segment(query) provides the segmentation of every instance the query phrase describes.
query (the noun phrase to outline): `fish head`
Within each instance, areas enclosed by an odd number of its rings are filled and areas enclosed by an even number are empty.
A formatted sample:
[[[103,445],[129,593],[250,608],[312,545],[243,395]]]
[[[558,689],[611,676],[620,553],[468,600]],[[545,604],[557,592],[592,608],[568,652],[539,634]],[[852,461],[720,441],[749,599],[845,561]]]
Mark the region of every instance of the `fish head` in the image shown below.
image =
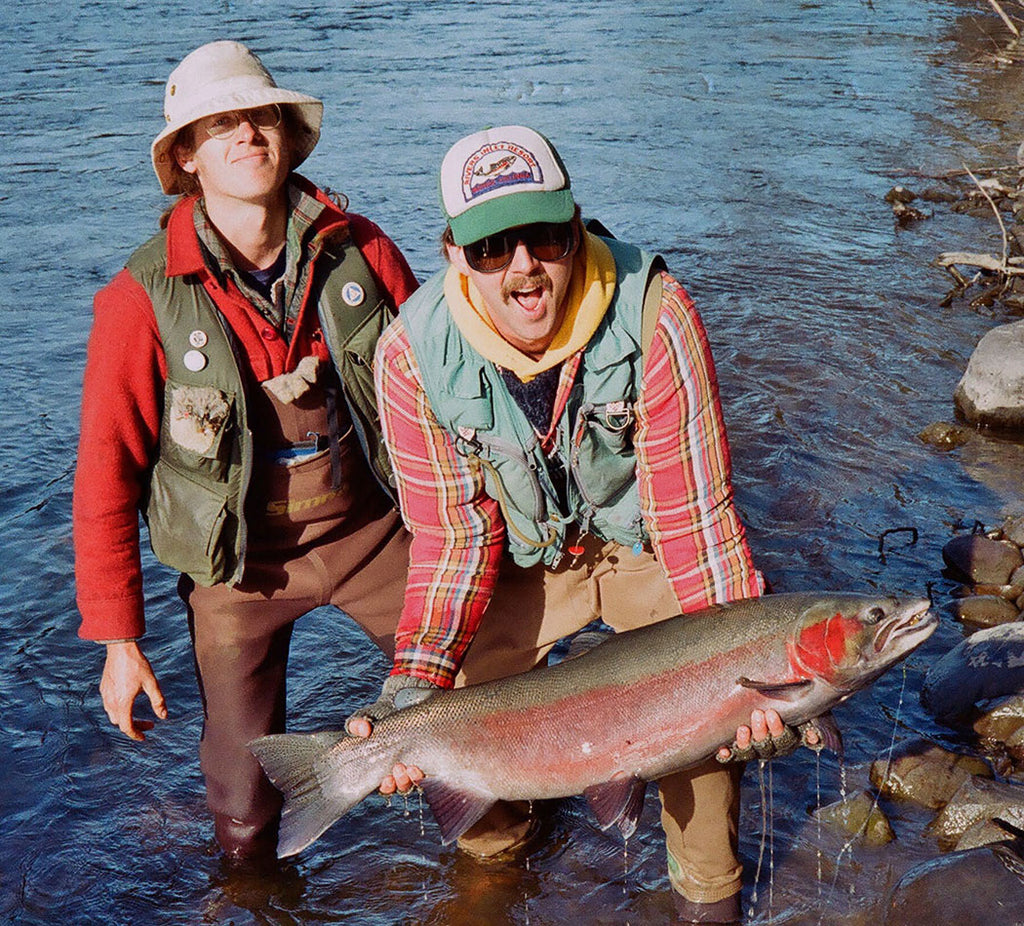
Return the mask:
[[[821,680],[841,691],[853,692],[868,685],[926,640],[938,626],[938,618],[931,612],[929,600],[851,595],[826,598],[806,609],[800,616],[788,645],[791,666],[799,677]]]

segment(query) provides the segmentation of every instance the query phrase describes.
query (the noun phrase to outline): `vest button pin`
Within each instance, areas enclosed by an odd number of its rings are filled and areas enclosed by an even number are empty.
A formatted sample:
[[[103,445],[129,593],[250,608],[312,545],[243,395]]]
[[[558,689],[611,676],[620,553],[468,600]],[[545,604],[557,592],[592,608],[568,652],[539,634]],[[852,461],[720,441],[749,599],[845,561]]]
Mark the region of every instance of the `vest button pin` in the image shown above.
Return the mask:
[[[362,304],[365,298],[365,292],[362,286],[358,283],[354,281],[349,281],[342,287],[342,298],[347,305],[354,307]]]
[[[191,332],[189,336],[189,344],[194,348],[202,348],[206,346],[208,342],[208,336],[204,331],[197,329]]]
[[[197,350],[190,350],[184,354],[183,361],[185,368],[192,372],[198,372],[204,369],[208,363],[208,359],[204,354]]]

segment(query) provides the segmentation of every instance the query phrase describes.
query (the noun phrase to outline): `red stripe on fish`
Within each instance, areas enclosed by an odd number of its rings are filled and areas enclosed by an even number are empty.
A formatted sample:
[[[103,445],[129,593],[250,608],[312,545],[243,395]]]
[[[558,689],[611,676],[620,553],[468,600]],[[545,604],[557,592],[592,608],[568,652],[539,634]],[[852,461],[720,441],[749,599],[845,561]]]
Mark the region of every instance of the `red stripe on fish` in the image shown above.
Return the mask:
[[[797,639],[787,645],[791,664],[799,677],[808,678],[816,676],[828,681],[834,675],[836,666],[841,664],[847,652],[849,642],[856,639],[862,630],[862,624],[856,617],[848,618],[838,611],[833,616],[803,627]]]

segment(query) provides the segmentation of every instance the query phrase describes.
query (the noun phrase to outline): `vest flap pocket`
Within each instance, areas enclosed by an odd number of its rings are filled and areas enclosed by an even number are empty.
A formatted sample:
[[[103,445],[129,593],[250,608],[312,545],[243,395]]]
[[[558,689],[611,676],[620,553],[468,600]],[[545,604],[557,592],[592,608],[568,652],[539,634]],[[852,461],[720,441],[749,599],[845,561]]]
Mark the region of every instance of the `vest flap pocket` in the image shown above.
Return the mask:
[[[234,426],[234,396],[215,387],[182,384],[169,379],[166,384],[164,421],[161,433],[161,455],[178,462],[180,468],[195,470],[197,474],[220,481],[224,478],[230,458],[230,442],[225,439]]]
[[[233,520],[228,510],[227,497],[209,486],[196,482],[161,458],[154,467],[146,513],[151,545],[156,558],[166,565],[189,575],[200,585],[208,586],[225,579],[228,555],[223,540],[229,520]]]

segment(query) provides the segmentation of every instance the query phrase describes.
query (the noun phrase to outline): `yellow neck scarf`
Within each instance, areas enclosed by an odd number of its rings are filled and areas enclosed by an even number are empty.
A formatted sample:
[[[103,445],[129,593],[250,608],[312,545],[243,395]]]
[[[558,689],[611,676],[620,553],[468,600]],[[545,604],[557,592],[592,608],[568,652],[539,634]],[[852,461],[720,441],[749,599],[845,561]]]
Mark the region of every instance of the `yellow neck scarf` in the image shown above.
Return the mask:
[[[492,324],[480,292],[472,281],[450,266],[444,279],[444,294],[454,322],[473,348],[486,359],[513,372],[524,382],[557,365],[586,345],[598,327],[612,299],[616,282],[616,271],[613,257],[605,242],[588,233],[584,233],[583,247],[576,255],[569,291],[566,296],[566,311],[560,328],[543,355],[538,360],[527,356],[504,340]]]

